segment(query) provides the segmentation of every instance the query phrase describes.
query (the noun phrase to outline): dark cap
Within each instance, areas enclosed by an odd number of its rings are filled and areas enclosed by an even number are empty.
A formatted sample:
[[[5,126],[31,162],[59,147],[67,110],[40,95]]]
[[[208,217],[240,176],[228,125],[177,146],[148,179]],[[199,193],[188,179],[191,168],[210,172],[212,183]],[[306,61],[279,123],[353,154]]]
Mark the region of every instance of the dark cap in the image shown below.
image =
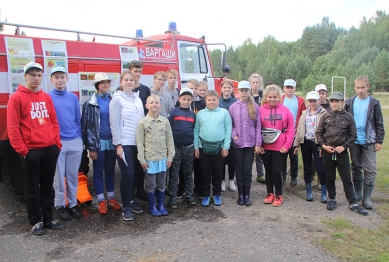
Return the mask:
[[[329,100],[333,99],[336,100],[344,100],[344,96],[343,93],[339,92],[334,92],[330,94]]]

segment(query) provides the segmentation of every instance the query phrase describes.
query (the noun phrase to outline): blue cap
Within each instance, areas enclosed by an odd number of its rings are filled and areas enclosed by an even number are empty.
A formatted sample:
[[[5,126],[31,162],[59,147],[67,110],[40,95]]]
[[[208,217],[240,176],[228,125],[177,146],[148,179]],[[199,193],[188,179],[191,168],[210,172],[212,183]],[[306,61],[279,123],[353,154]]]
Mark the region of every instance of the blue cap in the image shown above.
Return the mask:
[[[240,81],[238,84],[238,89],[242,89],[244,88],[251,89],[250,83],[249,82],[244,80],[245,81]]]
[[[291,86],[296,87],[296,81],[292,79],[286,79],[284,82],[284,86]]]

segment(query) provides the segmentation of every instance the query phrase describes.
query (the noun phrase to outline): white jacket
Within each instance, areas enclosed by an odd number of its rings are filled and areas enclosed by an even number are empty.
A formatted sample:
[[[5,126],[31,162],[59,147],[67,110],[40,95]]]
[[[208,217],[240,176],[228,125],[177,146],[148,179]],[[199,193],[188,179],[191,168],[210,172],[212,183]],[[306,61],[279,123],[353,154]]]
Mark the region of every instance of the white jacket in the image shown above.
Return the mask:
[[[120,145],[136,145],[136,131],[137,125],[140,119],[144,118],[144,113],[142,101],[139,97],[139,92],[135,92],[131,94],[128,94],[122,91],[117,91],[114,95],[112,100],[109,105],[110,119],[110,125],[113,139],[113,143],[115,146]]]

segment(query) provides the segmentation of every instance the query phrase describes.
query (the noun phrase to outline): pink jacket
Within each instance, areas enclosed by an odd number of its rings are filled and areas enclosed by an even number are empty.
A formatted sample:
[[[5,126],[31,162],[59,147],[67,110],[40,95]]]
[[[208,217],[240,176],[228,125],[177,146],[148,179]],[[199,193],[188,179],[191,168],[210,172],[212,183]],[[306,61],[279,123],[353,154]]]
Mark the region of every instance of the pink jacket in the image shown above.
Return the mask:
[[[293,143],[295,131],[294,123],[294,119],[292,114],[288,108],[279,103],[275,107],[271,107],[266,103],[260,107],[260,113],[261,125],[262,129],[266,128],[270,128],[274,129],[281,130],[285,129],[285,132],[282,132],[276,141],[272,144],[268,144],[262,143],[262,146],[265,150],[280,151],[283,146],[287,150],[289,150]]]

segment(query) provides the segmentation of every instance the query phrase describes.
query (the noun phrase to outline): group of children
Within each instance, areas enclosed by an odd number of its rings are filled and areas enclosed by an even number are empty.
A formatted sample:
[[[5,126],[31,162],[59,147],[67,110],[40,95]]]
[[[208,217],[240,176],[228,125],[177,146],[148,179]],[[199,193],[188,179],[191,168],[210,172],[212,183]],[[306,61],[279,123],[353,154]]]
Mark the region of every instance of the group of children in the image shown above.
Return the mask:
[[[304,165],[304,178],[307,189],[307,200],[312,202],[311,171],[313,157],[322,186],[321,202],[327,203],[327,209],[332,210],[336,207],[335,179],[336,167],[340,175],[351,210],[366,215],[367,211],[356,203],[360,200],[365,208],[372,209],[371,197],[376,174],[376,152],[380,150],[384,136],[383,120],[379,101],[368,95],[369,83],[367,76],[360,76],[355,81],[356,96],[347,100],[344,110],[344,95],[334,91],[326,101],[327,88],[319,84],[314,91],[307,93],[308,107],[305,111],[305,101],[294,94],[296,82],[290,78],[284,82],[284,96],[279,86],[269,85],[263,90],[263,82],[260,74],[254,74],[247,80],[238,83],[238,98],[234,98],[233,83],[225,78],[221,84],[221,96],[214,90],[207,90],[207,82],[190,79],[180,91],[176,87],[178,75],[176,70],[160,71],[154,74],[154,85],[150,88],[139,83],[143,66],[140,61],[132,61],[128,71],[121,74],[120,87],[113,95],[109,92],[111,85],[109,77],[104,73],[97,73],[94,78],[96,92],[84,103],[81,114],[77,97],[65,89],[68,78],[65,67],[52,68],[51,79],[55,87],[50,93],[51,100],[38,89],[42,76],[42,67],[36,63],[29,63],[25,68],[26,87],[21,86],[10,100],[7,120],[11,144],[20,155],[25,166],[25,172],[35,179],[26,180],[26,200],[29,220],[33,227],[33,234],[44,234],[43,226],[62,230],[63,225],[52,218],[51,207],[53,203],[61,220],[70,220],[70,214],[79,219],[84,218],[76,199],[78,170],[84,145],[93,161],[93,180],[99,205],[97,210],[101,214],[108,214],[108,206],[114,210],[122,210],[123,220],[134,220],[134,213],[143,213],[142,208],[134,202],[135,196],[148,202],[148,210],[152,216],[165,216],[169,214],[164,206],[165,194],[169,196],[168,207],[178,209],[177,198],[186,195],[186,202],[191,206],[196,205],[195,194],[202,198],[201,205],[207,207],[212,202],[217,206],[222,205],[221,192],[225,190],[225,165],[228,165],[229,180],[227,185],[232,192],[236,190],[234,179],[235,173],[238,192],[237,205],[252,205],[250,193],[254,157],[257,168],[257,181],[266,183],[267,193],[263,203],[279,206],[283,203],[282,188],[285,183],[286,157],[291,156],[292,173],[291,184],[296,184],[297,152],[301,145]],[[121,171],[120,191],[123,205],[118,204],[114,196],[115,164],[117,160]],[[20,99],[24,92],[37,96],[31,104],[31,119],[27,119],[27,108]],[[53,165],[55,159],[55,175],[43,183],[40,177],[54,172]],[[24,128],[32,125],[36,127],[27,139]],[[353,183],[350,174],[348,149],[351,151]],[[50,164],[38,162],[49,157],[47,150],[52,150]],[[49,132],[53,137],[48,141],[39,132]],[[53,185],[53,191],[47,183]],[[322,105],[327,105],[327,112]]]

